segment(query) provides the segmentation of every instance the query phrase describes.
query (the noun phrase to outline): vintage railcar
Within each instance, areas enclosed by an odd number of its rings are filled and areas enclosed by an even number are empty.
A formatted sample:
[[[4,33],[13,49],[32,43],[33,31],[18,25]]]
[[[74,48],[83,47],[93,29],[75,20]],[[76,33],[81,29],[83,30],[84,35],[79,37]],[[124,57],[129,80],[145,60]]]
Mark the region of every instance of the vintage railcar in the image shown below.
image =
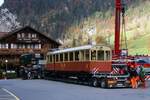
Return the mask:
[[[71,48],[62,49],[48,52],[46,58],[46,63],[47,61],[45,68],[45,76],[49,76],[54,75],[60,77],[69,77],[71,76],[76,77],[81,80],[87,80],[91,82],[92,84],[92,85],[96,86],[99,84],[103,87],[104,87],[108,86],[108,83],[110,83],[109,86],[110,86],[112,87],[115,83],[115,86],[117,82],[115,78],[117,77],[116,75],[112,75],[111,72],[113,71],[112,62],[112,52],[111,48],[103,45],[85,45],[87,46],[83,46]],[[126,78],[128,77],[124,77],[122,78]],[[125,79],[124,82],[126,81]]]

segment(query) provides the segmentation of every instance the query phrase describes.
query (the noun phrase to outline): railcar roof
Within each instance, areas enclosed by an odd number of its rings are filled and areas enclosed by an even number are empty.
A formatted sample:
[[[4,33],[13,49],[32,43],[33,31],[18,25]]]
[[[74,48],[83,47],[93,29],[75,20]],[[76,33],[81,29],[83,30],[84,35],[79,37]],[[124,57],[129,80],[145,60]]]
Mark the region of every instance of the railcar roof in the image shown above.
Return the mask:
[[[63,50],[58,50],[50,52],[47,53],[50,54],[55,54],[69,52],[82,50],[87,50],[93,48],[91,47],[96,47],[96,46],[105,48],[105,50],[111,50],[110,47],[102,45],[87,45],[83,46],[77,47],[62,49]]]

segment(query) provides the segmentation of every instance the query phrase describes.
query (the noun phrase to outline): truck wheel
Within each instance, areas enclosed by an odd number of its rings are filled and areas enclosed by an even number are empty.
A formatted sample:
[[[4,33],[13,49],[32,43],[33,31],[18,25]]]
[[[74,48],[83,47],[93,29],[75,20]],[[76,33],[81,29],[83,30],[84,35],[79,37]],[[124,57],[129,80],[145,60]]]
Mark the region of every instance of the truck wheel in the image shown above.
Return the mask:
[[[105,79],[101,80],[101,84],[100,82],[101,88],[106,88],[107,86],[106,81],[104,80]]]

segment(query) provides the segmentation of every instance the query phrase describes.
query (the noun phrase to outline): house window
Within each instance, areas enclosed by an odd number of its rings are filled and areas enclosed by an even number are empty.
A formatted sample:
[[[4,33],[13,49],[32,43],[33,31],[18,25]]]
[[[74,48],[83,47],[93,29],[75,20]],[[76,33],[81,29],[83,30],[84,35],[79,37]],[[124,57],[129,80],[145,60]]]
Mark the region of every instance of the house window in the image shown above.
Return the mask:
[[[0,48],[7,49],[9,48],[9,45],[7,44],[2,44],[4,43],[0,44]]]
[[[12,50],[14,48],[17,48],[17,45],[12,43],[11,46]]]
[[[35,39],[37,36],[35,33],[34,35]]]
[[[35,47],[35,44],[30,44],[32,49],[36,48]]]
[[[22,45],[20,44],[18,44],[18,48],[21,49],[22,47]]]
[[[25,48],[25,44],[23,44],[22,46],[23,50]]]
[[[9,44],[6,44],[6,48],[8,49],[9,48]]]
[[[34,44],[34,48],[37,49],[37,44]]]
[[[41,49],[41,44],[39,44],[39,49]]]
[[[21,34],[18,33],[17,36],[17,38],[21,38]]]
[[[36,38],[36,34],[32,34],[32,38]]]
[[[27,46],[28,50],[30,48],[30,44],[28,44]]]
[[[33,45],[31,44],[30,43],[30,48],[34,49],[33,48]]]
[[[34,38],[34,34],[32,34],[32,38]]]
[[[17,48],[17,46],[18,45],[14,44],[13,48]]]
[[[31,38],[31,33],[28,33],[28,38]]]
[[[11,48],[14,48],[14,44],[11,44]]]
[[[4,48],[4,44],[2,44],[2,48]]]
[[[39,44],[35,44],[35,48],[38,49],[39,49]]]
[[[22,38],[26,37],[25,36],[24,32],[23,34],[22,32]]]

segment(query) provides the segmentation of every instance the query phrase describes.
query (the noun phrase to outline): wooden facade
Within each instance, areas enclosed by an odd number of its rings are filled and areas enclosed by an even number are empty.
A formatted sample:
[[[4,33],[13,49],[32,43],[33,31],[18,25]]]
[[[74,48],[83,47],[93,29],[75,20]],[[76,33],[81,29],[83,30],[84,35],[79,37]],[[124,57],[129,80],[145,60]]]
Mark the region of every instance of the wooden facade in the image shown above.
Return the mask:
[[[27,53],[31,52],[37,54],[45,55],[48,51],[50,49],[54,48],[58,48],[58,47],[60,44],[49,37],[47,35],[43,34],[28,26],[25,27],[14,31],[13,32],[5,33],[0,32],[0,66],[6,65],[5,64],[6,62],[4,61],[8,60],[8,64],[11,66],[19,66],[19,59],[21,55]]]

